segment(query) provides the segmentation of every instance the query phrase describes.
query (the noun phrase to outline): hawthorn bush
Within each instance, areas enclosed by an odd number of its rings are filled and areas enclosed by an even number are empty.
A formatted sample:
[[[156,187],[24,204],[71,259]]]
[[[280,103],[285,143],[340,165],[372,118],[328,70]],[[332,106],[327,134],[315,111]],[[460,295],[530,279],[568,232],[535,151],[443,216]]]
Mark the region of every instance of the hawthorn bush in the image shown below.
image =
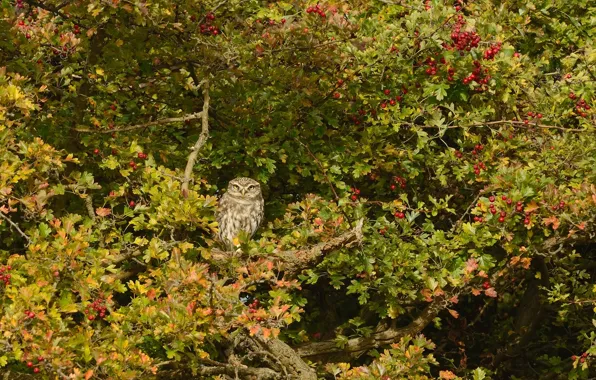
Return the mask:
[[[524,379],[589,378],[596,350],[596,258],[594,251],[596,204],[596,139],[593,107],[596,53],[593,46],[594,4],[585,0],[569,2],[464,0],[311,2],[299,1],[242,1],[4,0],[0,6],[0,303],[0,370],[6,378],[133,379],[141,378],[270,379]],[[235,176],[249,176],[263,183],[267,219],[251,241],[241,236],[242,252],[224,252],[213,238],[218,193]]]

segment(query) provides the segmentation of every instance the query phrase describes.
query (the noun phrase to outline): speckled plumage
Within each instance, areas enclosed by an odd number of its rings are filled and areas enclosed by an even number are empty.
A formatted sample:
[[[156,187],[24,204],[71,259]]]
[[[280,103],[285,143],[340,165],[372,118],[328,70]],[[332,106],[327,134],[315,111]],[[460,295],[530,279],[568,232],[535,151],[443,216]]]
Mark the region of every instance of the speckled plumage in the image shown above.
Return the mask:
[[[239,235],[240,231],[244,231],[252,237],[256,231],[263,219],[264,213],[264,202],[259,183],[253,179],[242,177],[233,179],[229,182],[227,192],[219,199],[219,209],[216,216],[219,226],[218,240],[222,241],[230,250],[233,246],[233,239]]]

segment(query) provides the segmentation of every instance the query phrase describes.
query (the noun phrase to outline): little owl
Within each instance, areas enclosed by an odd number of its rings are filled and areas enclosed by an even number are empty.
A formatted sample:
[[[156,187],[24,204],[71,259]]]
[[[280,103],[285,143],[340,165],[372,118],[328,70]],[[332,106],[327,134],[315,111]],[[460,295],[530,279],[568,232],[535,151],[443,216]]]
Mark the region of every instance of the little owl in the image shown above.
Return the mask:
[[[218,240],[222,241],[230,250],[234,245],[233,240],[242,230],[252,237],[262,221],[264,213],[264,202],[261,191],[260,184],[251,178],[239,177],[230,181],[228,185],[227,192],[219,199],[219,210],[216,216],[219,227]]]

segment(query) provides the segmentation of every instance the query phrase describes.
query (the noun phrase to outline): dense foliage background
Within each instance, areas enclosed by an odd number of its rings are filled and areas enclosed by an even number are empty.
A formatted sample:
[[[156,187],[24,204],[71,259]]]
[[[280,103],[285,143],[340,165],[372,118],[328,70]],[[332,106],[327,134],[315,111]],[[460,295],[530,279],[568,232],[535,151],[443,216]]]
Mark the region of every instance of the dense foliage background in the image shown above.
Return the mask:
[[[140,378],[301,379],[526,379],[589,378],[596,350],[596,258],[595,251],[596,175],[594,7],[588,0],[424,1],[389,0],[332,2],[229,0],[206,1],[63,0],[2,0],[0,7],[0,342],[0,371],[9,378],[132,379]],[[267,220],[251,242],[241,237],[242,253],[221,252],[213,237],[218,193],[235,176],[249,176],[263,183]]]

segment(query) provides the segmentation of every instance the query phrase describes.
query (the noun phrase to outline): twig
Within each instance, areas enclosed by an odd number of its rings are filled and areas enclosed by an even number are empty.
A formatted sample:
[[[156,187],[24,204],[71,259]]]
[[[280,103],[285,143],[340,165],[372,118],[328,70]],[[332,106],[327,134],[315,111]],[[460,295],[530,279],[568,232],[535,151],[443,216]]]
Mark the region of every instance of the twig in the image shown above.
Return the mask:
[[[325,169],[320,161],[312,152],[307,145],[300,141],[300,140],[296,139],[296,141],[300,144],[306,149],[308,154],[313,158],[321,170],[332,191],[334,195],[335,200],[338,200],[339,198],[338,194],[337,194],[333,185],[329,177],[328,177],[326,169]]]
[[[107,134],[117,132],[127,131],[145,128],[151,126],[160,125],[178,122],[183,122],[189,120],[197,119],[203,116],[201,111],[197,113],[189,114],[181,117],[167,118],[161,119],[143,124],[134,125],[116,129],[100,130],[91,129],[83,128],[75,128],[75,131],[87,133],[94,133]]]
[[[188,197],[188,186],[191,178],[194,165],[199,151],[206,142],[209,136],[208,113],[210,96],[209,95],[209,82],[204,80],[204,87],[203,94],[204,98],[203,109],[200,113],[202,117],[202,129],[199,137],[197,141],[191,149],[191,152],[188,159],[184,174],[184,177],[181,189],[182,193],[185,198]]]
[[[9,223],[12,227],[16,229],[21,236],[27,241],[27,245],[29,245],[31,243],[31,239],[20,229],[18,225],[0,211],[0,217],[1,217]]]

